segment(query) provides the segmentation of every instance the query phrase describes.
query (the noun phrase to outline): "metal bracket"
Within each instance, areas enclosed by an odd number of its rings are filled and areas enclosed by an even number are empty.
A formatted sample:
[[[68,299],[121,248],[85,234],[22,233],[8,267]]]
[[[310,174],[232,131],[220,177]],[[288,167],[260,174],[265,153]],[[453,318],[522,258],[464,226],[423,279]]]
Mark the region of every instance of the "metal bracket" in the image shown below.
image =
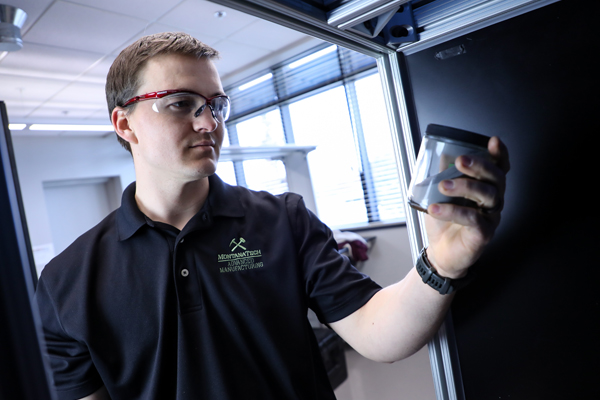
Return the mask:
[[[394,0],[367,10],[363,10],[359,13],[346,20],[340,20],[339,14],[337,20],[339,21],[336,25],[339,29],[351,31],[360,35],[372,38],[378,36],[381,31],[402,5],[408,1],[406,0]],[[327,23],[334,23],[335,19],[330,18]]]
[[[402,5],[396,12],[385,26],[383,29],[384,38],[387,45],[395,46],[403,43],[414,42],[418,41],[417,27],[414,20],[413,12],[411,2]]]

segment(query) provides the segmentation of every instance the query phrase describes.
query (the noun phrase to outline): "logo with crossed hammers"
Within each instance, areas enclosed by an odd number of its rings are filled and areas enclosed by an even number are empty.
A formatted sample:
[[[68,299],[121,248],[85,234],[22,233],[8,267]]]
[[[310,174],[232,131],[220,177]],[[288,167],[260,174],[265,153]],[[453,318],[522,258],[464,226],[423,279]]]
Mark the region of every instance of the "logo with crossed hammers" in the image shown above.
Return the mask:
[[[230,246],[232,246],[234,243],[235,245],[231,250],[232,253],[234,251],[239,247],[244,250],[246,250],[246,248],[241,245],[247,241],[242,237],[240,237],[239,242],[236,242],[235,238],[230,242]]]

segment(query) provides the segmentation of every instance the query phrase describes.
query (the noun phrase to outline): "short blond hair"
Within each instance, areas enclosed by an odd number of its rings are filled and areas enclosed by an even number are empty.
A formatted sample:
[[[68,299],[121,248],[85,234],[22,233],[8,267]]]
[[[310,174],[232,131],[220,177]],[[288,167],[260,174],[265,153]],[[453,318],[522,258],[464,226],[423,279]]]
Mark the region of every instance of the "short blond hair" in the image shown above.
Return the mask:
[[[123,50],[114,61],[108,73],[105,89],[109,115],[110,116],[115,107],[123,105],[126,101],[135,96],[141,84],[140,73],[150,59],[157,56],[173,54],[184,55],[207,59],[218,58],[219,52],[188,34],[180,32],[165,32],[152,35],[144,36]],[[121,145],[131,153],[130,144],[117,134],[117,138]]]

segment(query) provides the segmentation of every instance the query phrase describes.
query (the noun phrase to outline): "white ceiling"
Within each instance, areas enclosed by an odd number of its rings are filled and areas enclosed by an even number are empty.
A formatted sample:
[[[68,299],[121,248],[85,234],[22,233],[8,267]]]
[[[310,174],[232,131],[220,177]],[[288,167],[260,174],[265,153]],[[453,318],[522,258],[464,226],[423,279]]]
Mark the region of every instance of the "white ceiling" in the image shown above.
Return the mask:
[[[142,36],[163,31],[184,31],[221,51],[221,59],[216,62],[225,87],[322,42],[303,34],[205,0],[0,0],[1,3],[18,7],[27,12],[28,17],[21,31],[24,45],[20,51],[0,54],[0,99],[6,102],[10,123],[50,123],[109,124],[104,92],[105,77],[112,62],[121,50]],[[220,19],[215,16],[216,11],[225,11],[226,16]],[[26,131],[14,131],[14,135],[33,134]]]

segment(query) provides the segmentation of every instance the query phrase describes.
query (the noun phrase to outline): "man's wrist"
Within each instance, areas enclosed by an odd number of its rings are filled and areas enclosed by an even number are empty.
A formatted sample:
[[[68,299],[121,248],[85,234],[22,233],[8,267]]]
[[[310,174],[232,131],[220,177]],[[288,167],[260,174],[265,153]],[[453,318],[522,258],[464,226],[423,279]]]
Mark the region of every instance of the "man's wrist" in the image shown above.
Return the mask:
[[[435,254],[430,247],[428,247],[423,249],[424,255],[427,259],[429,263],[435,270],[441,276],[445,278],[455,279],[459,279],[465,277],[468,273],[468,268],[458,271],[459,272],[453,271],[448,271],[444,268],[442,266],[443,263],[440,263],[436,258]]]
[[[415,266],[424,283],[436,290],[441,294],[449,294],[467,285],[472,280],[472,276],[469,274],[461,278],[455,279],[450,278],[440,275],[430,262],[427,256],[426,249],[425,247],[421,252],[417,260],[416,266]]]

